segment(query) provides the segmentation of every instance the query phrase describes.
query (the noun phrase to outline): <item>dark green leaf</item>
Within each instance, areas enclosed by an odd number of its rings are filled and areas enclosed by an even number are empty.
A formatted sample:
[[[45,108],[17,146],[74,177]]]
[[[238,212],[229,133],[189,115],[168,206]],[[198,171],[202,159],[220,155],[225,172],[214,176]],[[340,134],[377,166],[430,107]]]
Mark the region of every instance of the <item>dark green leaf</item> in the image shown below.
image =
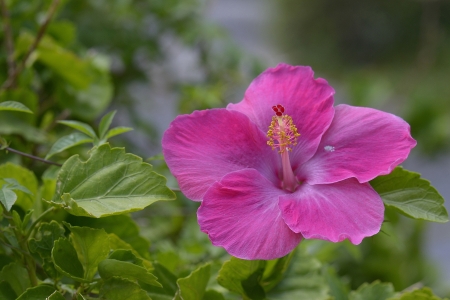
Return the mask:
[[[177,291],[177,277],[168,270],[163,266],[157,262],[153,262],[154,269],[153,274],[158,278],[158,282],[161,283],[162,287],[163,288],[150,285],[142,284],[141,285],[148,293],[154,300],[159,300],[172,299]]]
[[[58,291],[53,292],[48,298],[44,299],[46,300],[66,300],[64,296]],[[81,297],[81,299],[85,299],[83,298]]]
[[[126,154],[123,148],[111,148],[107,143],[91,151],[91,157],[85,162],[80,161],[77,154],[66,161],[60,171],[58,179],[58,189],[52,203],[65,208],[72,215],[95,217],[102,217],[140,210],[153,203],[160,200],[171,200],[175,198],[174,193],[165,186],[166,178],[152,171],[152,166],[142,162],[141,158],[131,154]]]
[[[3,281],[7,282],[14,291],[16,295],[21,295],[25,290],[31,286],[30,280],[29,279],[27,270],[14,262],[9,264],[2,268],[0,275],[0,282]]]
[[[99,125],[99,139],[103,139],[105,136],[107,132],[116,113],[116,111],[112,111],[110,112],[104,116],[102,118]]]
[[[348,289],[340,279],[333,268],[329,267],[328,268],[324,268],[322,271],[329,287],[330,289],[330,294],[333,298],[335,300],[348,300]]]
[[[93,139],[84,134],[79,132],[76,132],[69,135],[65,136],[64,136],[57,140],[53,145],[46,156],[45,159],[49,159],[51,157],[56,154],[64,151],[72,147],[83,144],[89,143],[93,143]]]
[[[207,290],[204,295],[202,300],[225,300],[224,296],[220,293],[214,290]]]
[[[178,289],[178,293],[182,299],[195,299],[202,300],[204,295],[206,287],[211,275],[211,268],[209,264],[202,266],[193,271],[190,275],[184,278],[179,278],[177,281]]]
[[[54,264],[58,271],[67,276],[77,281],[82,282],[89,282],[84,279],[84,272],[83,267],[81,263],[78,258],[77,253],[75,249],[68,239],[64,238],[59,238],[54,244],[52,251],[52,259]]]
[[[68,126],[77,130],[85,134],[93,139],[97,137],[92,127],[89,125],[85,123],[77,121],[65,120],[61,120],[63,121],[58,121],[58,123]]]
[[[29,288],[21,295],[16,299],[19,300],[30,300],[45,299],[55,292],[55,288],[53,286],[44,284],[35,287]]]
[[[15,111],[29,113],[33,113],[30,109],[21,103],[20,102],[12,101],[6,101],[0,103],[0,111]]]
[[[448,222],[448,213],[443,205],[444,200],[434,187],[431,186],[429,181],[422,179],[418,173],[408,171],[398,166],[393,172],[385,176],[379,176],[370,182],[372,186],[380,195],[384,201],[385,205],[393,207],[397,209],[404,214],[412,218],[436,222]]]
[[[381,283],[380,281],[376,281],[370,284],[365,283],[360,286],[356,291],[352,291],[349,296],[349,300],[386,300],[395,295],[393,284],[389,283]]]
[[[1,281],[0,284],[0,299],[5,300],[15,300],[17,299],[17,295],[16,294],[9,284],[9,283],[5,281]]]
[[[30,251],[34,253],[38,253],[43,258],[50,258],[53,247],[55,241],[64,236],[65,229],[56,221],[53,220],[49,223],[41,223],[37,231],[40,239],[31,238],[29,241],[29,247]]]
[[[109,243],[109,239],[107,233],[102,229],[95,229],[87,227],[83,227],[71,226],[67,224],[70,228],[72,241],[74,247],[77,253],[78,258],[84,269],[84,279],[91,280],[95,274],[99,263],[106,258],[107,258],[110,250]]]
[[[125,279],[114,277],[105,281],[101,289],[101,293],[106,299],[111,300],[151,300],[151,299],[144,290],[141,289],[139,285],[129,280]]]
[[[281,258],[275,260],[267,261],[267,262],[261,283],[261,285],[264,289],[264,291],[268,292],[281,281],[290,264],[292,259],[295,255],[295,250],[289,254]]]
[[[99,263],[98,268],[99,274],[103,279],[107,279],[111,278],[115,276],[129,279],[134,280],[138,280],[150,285],[153,285],[159,287],[163,287],[158,282],[156,277],[152,274],[148,272],[145,268],[132,263],[118,260],[114,259],[105,259]]]

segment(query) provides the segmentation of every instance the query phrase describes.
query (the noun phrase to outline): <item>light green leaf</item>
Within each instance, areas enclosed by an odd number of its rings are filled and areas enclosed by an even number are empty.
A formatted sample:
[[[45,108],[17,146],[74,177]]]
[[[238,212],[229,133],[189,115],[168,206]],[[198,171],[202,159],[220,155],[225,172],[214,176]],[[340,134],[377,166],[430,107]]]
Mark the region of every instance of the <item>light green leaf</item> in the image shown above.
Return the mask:
[[[16,179],[12,178],[4,178],[2,179],[10,185],[7,187],[13,190],[19,190],[27,194],[31,195],[34,194],[25,187],[20,184]]]
[[[77,253],[73,245],[65,238],[59,238],[54,244],[52,251],[52,259],[55,266],[57,270],[66,276],[80,282],[90,282],[83,278],[84,276],[84,270],[82,265],[78,258]]]
[[[17,295],[21,295],[25,290],[31,286],[27,271],[26,269],[14,262],[3,267],[0,273],[0,281],[6,281],[14,291]]]
[[[408,216],[415,219],[419,219],[436,222],[448,222],[448,213],[443,205],[444,200],[434,187],[431,186],[429,181],[422,179],[418,173],[408,171],[398,166],[393,172],[385,176],[380,176],[369,182],[372,186],[380,195],[385,205],[393,207]]]
[[[211,275],[211,268],[209,264],[200,267],[195,270],[188,276],[184,278],[180,278],[177,280],[178,290],[177,294],[181,295],[181,299],[195,299],[202,300],[204,295],[206,287]]]
[[[87,227],[70,226],[67,222],[66,225],[70,227],[72,244],[76,250],[78,258],[84,269],[84,279],[88,280],[92,280],[97,270],[98,264],[108,256],[110,250],[109,245],[109,239],[107,233],[102,229],[95,229]]]
[[[106,139],[108,139],[121,134],[124,133],[128,132],[133,130],[133,128],[127,127],[115,127],[108,131],[106,135]]]
[[[63,121],[58,121],[58,123],[65,125],[80,131],[81,132],[94,139],[95,137],[96,139],[96,135],[92,127],[89,125],[85,123],[77,121],[67,120],[61,120]]]
[[[218,283],[229,290],[237,293],[241,295],[246,299],[250,299],[255,298],[260,299],[265,296],[263,288],[259,285],[259,281],[262,277],[262,275],[266,266],[266,261],[260,260],[244,260],[232,257],[229,261],[225,262],[220,270],[217,280]],[[251,295],[247,294],[251,292]]]
[[[113,250],[128,250],[132,252],[136,257],[142,260],[142,266],[143,266],[148,270],[152,270],[154,269],[152,263],[148,260],[145,258],[149,256],[147,247],[147,252],[143,254],[146,256],[142,256],[139,252],[137,252],[133,246],[128,243],[127,243],[120,238],[115,234],[114,233],[110,233],[109,235],[108,233],[110,249]]]
[[[38,185],[37,180],[33,172],[21,166],[15,164],[7,163],[0,166],[0,183],[3,179],[1,178],[12,178],[16,180],[19,185],[25,187],[29,191],[25,193],[21,190],[16,190],[17,200],[15,204],[21,207],[25,212],[32,208],[35,200],[35,195],[37,195]]]
[[[105,281],[101,289],[101,295],[105,298],[109,300],[151,300],[151,299],[144,290],[141,289],[139,285],[129,280],[115,277],[114,277]]]
[[[45,159],[48,159],[54,155],[75,146],[88,143],[93,143],[93,139],[82,133],[76,132],[69,135],[65,136],[62,137],[55,142],[46,156]]]
[[[126,244],[131,248],[122,248],[125,249],[133,249],[137,251],[139,255],[147,259],[150,259],[148,248],[150,247],[149,241],[141,236],[139,228],[134,220],[127,214],[121,214],[107,217],[99,218],[77,217],[70,221],[71,225],[76,226],[84,226],[94,228],[102,228],[109,234],[114,233],[121,241],[114,241],[122,245]],[[111,248],[114,249],[121,249],[119,248]],[[110,237],[110,244],[111,242],[111,235]]]
[[[150,285],[162,287],[160,283],[158,283],[157,278],[146,269],[145,268],[129,262],[112,259],[105,259],[99,263],[98,268],[99,273],[102,278],[106,280],[115,276],[132,280],[138,280]]]
[[[10,211],[17,199],[17,195],[11,190],[5,186],[3,186],[0,190],[0,201],[6,209],[8,211]]]
[[[16,299],[19,300],[29,300],[46,299],[55,292],[55,288],[53,286],[44,284],[35,287],[29,288],[21,295]]]
[[[403,293],[401,295],[391,298],[388,299],[390,300],[442,300],[441,298],[433,294],[432,290],[431,289],[427,287],[423,287],[423,288]]]
[[[28,113],[32,114],[33,112],[27,107],[21,103],[20,102],[12,101],[6,101],[0,103],[0,111],[14,111]]]
[[[281,258],[274,260],[267,261],[267,264],[264,271],[262,280],[261,281],[261,285],[266,292],[270,291],[274,287],[281,281],[285,274],[290,264],[292,259],[295,255],[295,250],[289,254]]]
[[[105,136],[107,132],[116,113],[116,111],[112,111],[110,112],[104,116],[102,118],[99,125],[99,139],[103,139]]]
[[[381,283],[380,281],[376,281],[370,284],[365,283],[360,286],[356,291],[352,291],[349,296],[349,300],[386,300],[395,295],[393,284],[389,283]]]
[[[175,198],[175,194],[165,186],[166,178],[152,171],[152,166],[142,162],[141,158],[131,154],[126,154],[123,148],[110,148],[109,144],[104,144],[92,151],[91,156],[86,162],[79,161],[78,155],[73,156],[66,161],[62,167],[58,179],[58,189],[52,203],[65,208],[70,214],[81,216],[102,217],[140,210],[153,203],[160,200],[171,200]]]

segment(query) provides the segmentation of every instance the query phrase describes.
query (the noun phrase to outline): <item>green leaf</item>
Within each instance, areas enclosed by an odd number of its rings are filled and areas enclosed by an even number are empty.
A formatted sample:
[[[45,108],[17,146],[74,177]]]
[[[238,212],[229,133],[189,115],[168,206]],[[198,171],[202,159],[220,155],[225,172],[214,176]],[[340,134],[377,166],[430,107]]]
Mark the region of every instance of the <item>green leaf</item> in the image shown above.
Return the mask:
[[[114,259],[105,259],[99,263],[98,268],[99,273],[102,278],[106,280],[115,276],[132,280],[138,280],[146,283],[147,284],[162,287],[160,283],[158,283],[157,278],[146,269],[145,268],[132,263],[118,260]]]
[[[121,134],[124,133],[128,132],[133,130],[134,129],[129,127],[125,127],[119,126],[121,127],[117,127],[113,128],[107,132],[106,137],[106,139],[108,139]]]
[[[27,300],[46,299],[55,292],[55,288],[53,286],[44,284],[35,287],[29,288],[21,295],[16,299],[19,300]]]
[[[19,190],[27,194],[32,195],[34,194],[25,187],[20,184],[16,179],[12,178],[4,178],[2,179],[10,185],[8,187],[13,190]]]
[[[114,233],[119,239],[112,242],[116,242],[122,246],[127,245],[131,248],[122,248],[125,249],[135,249],[142,258],[150,259],[149,250],[150,245],[148,241],[140,235],[140,230],[135,221],[127,214],[122,214],[96,219],[97,218],[79,217],[73,216],[69,217],[68,222],[74,226],[84,226],[94,228],[102,228],[109,234]],[[110,235],[110,243],[113,238]],[[121,249],[119,248],[112,248],[113,249]]]
[[[99,125],[99,139],[101,139],[102,140],[105,136],[107,132],[116,113],[116,111],[112,111],[110,112],[104,116],[102,118]]]
[[[352,291],[349,296],[349,300],[386,300],[395,295],[393,284],[389,283],[381,283],[380,281],[376,281],[370,284],[365,283],[360,286],[356,291]]]
[[[58,291],[54,291],[49,297],[44,300],[66,300],[64,296]],[[84,299],[82,296],[81,299]],[[78,299],[80,299],[79,297]]]
[[[328,285],[330,289],[330,296],[332,296],[334,300],[348,300],[348,289],[340,279],[333,268],[329,267],[324,267],[322,271],[324,275]]]
[[[17,199],[15,204],[21,207],[25,211],[27,211],[33,207],[35,199],[35,195],[37,195],[38,185],[37,180],[33,172],[21,166],[11,163],[7,163],[0,166],[0,181],[2,180],[1,178],[11,178],[15,179],[19,186],[26,187],[27,191],[26,193],[19,189],[16,191]]]
[[[110,300],[151,300],[151,299],[144,290],[141,289],[139,285],[129,280],[125,279],[114,277],[105,281],[101,289],[101,295],[107,299]]]
[[[309,299],[322,300],[329,299],[328,288],[325,279],[321,273],[322,264],[316,259],[306,254],[301,244],[299,248],[296,250],[290,266],[286,272],[283,279],[279,282],[280,283],[267,293],[267,299],[281,300],[302,299]]]
[[[419,219],[436,222],[448,222],[448,213],[443,205],[444,200],[434,187],[431,186],[429,181],[422,179],[418,173],[408,171],[398,166],[393,172],[385,176],[380,176],[369,182],[372,186],[380,195],[385,205],[390,206],[395,208],[407,216],[415,219]]]
[[[79,161],[78,155],[73,156],[66,161],[62,167],[58,179],[58,189],[52,203],[62,207],[70,213],[77,216],[102,217],[140,210],[153,203],[160,200],[171,200],[175,198],[175,194],[165,186],[166,178],[152,171],[152,166],[142,162],[141,158],[131,154],[126,154],[123,148],[110,148],[109,144],[104,144],[92,151],[91,156],[86,162]]]
[[[205,265],[200,267],[195,270],[188,276],[184,278],[180,278],[177,280],[178,290],[177,294],[183,299],[198,299],[200,300],[204,298],[205,290],[211,275],[211,267],[209,263]]]
[[[217,280],[218,283],[229,290],[237,293],[241,295],[246,299],[252,299],[251,295],[247,294],[247,292],[252,292],[251,288],[254,290],[254,296],[256,296],[258,300],[263,295],[264,291],[259,284],[259,279],[261,279],[266,265],[266,261],[260,260],[244,260],[232,257],[229,261],[225,262],[220,270]]]
[[[73,245],[76,250],[78,258],[84,269],[84,279],[88,280],[92,280],[97,270],[98,264],[108,256],[110,250],[109,245],[109,239],[107,233],[102,229],[95,229],[87,227],[70,226],[67,222],[66,225],[70,227],[71,233],[71,238]]]
[[[0,190],[0,201],[6,209],[8,211],[10,211],[17,199],[17,195],[11,190],[5,186],[3,186]]]
[[[82,282],[90,282],[83,278],[84,276],[84,270],[82,265],[78,258],[77,253],[73,245],[65,238],[59,238],[54,244],[52,251],[52,259],[54,264],[58,271],[67,276],[77,281]]]
[[[53,220],[49,223],[41,223],[37,231],[40,239],[31,238],[29,241],[29,247],[30,251],[34,253],[38,253],[43,259],[51,257],[52,250],[54,246],[55,241],[64,236],[65,229],[56,221]]]
[[[289,254],[281,258],[274,260],[267,261],[267,262],[261,283],[261,285],[264,289],[267,292],[277,285],[283,278],[290,264],[292,259],[295,255],[295,250]]]
[[[77,121],[65,120],[61,120],[63,121],[58,121],[58,123],[65,125],[80,131],[81,132],[94,139],[95,138],[97,137],[92,127],[89,125],[85,123]]]
[[[33,112],[27,107],[21,103],[20,102],[12,101],[6,101],[0,103],[0,111],[14,111],[28,113],[32,114]]]
[[[427,287],[423,287],[423,288],[403,293],[397,297],[391,298],[388,299],[390,300],[441,300],[441,298],[433,294],[432,290],[431,289]]]
[[[207,290],[204,295],[202,300],[225,300],[224,296],[220,293],[214,290]]]
[[[9,264],[2,268],[0,272],[0,281],[6,281],[14,291],[16,295],[21,295],[25,290],[31,286],[30,280],[29,279],[27,270],[14,262]]]
[[[5,281],[1,281],[0,284],[0,299],[5,300],[15,300],[17,299],[17,295],[16,294],[9,284],[9,283]]]
[[[64,136],[57,140],[53,145],[44,159],[48,159],[54,155],[75,146],[88,143],[93,143],[93,139],[82,133],[76,132],[69,135],[65,136]]]
[[[177,281],[177,277],[164,267],[164,266],[157,262],[153,262],[154,270],[152,273],[158,278],[158,282],[162,284],[162,287],[158,287],[150,285],[143,283],[141,285],[148,293],[154,300],[164,300],[168,299],[169,300],[173,298],[178,289],[176,281]]]

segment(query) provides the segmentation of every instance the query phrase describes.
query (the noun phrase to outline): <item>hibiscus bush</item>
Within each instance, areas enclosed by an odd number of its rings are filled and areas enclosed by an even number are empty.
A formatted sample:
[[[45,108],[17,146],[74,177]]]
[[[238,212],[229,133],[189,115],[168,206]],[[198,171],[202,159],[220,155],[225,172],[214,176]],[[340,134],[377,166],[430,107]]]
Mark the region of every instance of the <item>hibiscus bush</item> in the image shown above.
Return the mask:
[[[392,114],[369,108],[334,104],[334,90],[325,79],[315,77],[311,67],[280,64],[264,71],[253,80],[239,103],[224,105],[227,87],[236,85],[259,69],[259,64],[242,59],[235,48],[214,47],[228,42],[226,37],[205,32],[196,1],[78,1],[0,1],[2,17],[0,77],[0,299],[186,299],[425,299],[439,299],[427,285],[433,279],[424,275],[417,241],[408,241],[408,227],[418,229],[423,221],[447,223],[448,215],[443,205],[444,200],[428,181],[400,166],[416,143],[407,122]],[[182,114],[174,119],[164,133],[161,141],[162,153],[144,159],[129,152],[139,144],[130,125],[145,127],[143,132],[153,136],[147,143],[155,143],[153,128],[129,108],[136,82],[146,77],[146,63],[163,64],[166,35],[202,57],[197,63],[205,73],[195,81],[187,83],[169,77],[161,81],[177,91],[177,108]],[[129,37],[141,22],[148,22],[154,32],[136,32],[136,40]],[[126,110],[133,122],[121,124],[114,117],[123,115],[121,109]],[[411,247],[408,257],[392,245],[393,241]],[[385,276],[399,266],[402,277]]]

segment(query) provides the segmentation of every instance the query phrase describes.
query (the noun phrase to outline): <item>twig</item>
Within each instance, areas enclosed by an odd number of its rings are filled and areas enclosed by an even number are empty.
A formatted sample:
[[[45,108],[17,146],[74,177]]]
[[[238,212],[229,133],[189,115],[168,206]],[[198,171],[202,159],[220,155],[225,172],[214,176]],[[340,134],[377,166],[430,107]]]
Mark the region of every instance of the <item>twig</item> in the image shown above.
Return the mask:
[[[7,54],[8,76],[12,76],[12,75],[15,71],[14,51],[14,47],[12,31],[10,23],[10,16],[9,11],[4,0],[0,0],[1,11],[2,15],[3,23],[3,27],[5,39],[5,45]]]
[[[33,43],[28,50],[20,64],[18,66],[8,77],[0,89],[1,90],[10,88],[14,85],[19,74],[22,72],[26,65],[27,61],[30,56],[36,49],[39,43],[44,35],[47,28],[55,12],[57,7],[59,4],[60,0],[53,0],[47,13],[47,15],[44,21],[40,27],[38,31],[37,35]]]
[[[61,164],[47,160],[46,160],[42,158],[25,153],[14,149],[9,147],[7,147],[3,149],[20,155],[26,157],[45,163],[58,166],[62,166]]]

